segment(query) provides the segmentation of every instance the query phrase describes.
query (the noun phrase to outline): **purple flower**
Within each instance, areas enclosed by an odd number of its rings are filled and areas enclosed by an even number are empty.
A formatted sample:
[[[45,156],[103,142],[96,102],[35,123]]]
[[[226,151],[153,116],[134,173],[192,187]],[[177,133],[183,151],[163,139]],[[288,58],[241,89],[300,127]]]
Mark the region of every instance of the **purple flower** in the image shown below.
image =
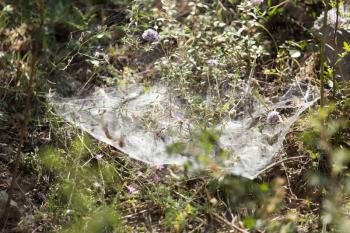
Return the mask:
[[[207,63],[208,63],[209,66],[213,66],[217,65],[218,62],[217,59],[209,59]]]
[[[256,6],[261,4],[264,0],[250,0],[250,2],[251,4]]]
[[[267,119],[267,123],[270,124],[276,124],[282,122],[282,119],[279,113],[280,112],[274,111],[272,111],[268,113]]]
[[[125,188],[127,188],[127,191],[130,195],[138,193],[139,191],[136,184],[132,184],[130,185],[129,185]]]
[[[142,38],[147,41],[152,42],[158,41],[159,37],[158,33],[154,30],[152,29],[148,29],[144,31],[142,35]]]

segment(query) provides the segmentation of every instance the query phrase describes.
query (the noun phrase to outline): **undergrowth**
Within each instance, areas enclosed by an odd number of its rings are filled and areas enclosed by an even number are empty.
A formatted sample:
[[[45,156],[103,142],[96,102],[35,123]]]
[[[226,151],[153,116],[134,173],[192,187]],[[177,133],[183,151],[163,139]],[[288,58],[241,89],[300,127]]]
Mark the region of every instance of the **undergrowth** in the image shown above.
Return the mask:
[[[313,36],[307,23],[290,14],[288,6],[306,7],[307,17],[315,20],[321,9],[343,6],[344,1],[315,1],[308,3],[301,1],[219,1],[184,0],[180,1],[116,1],[42,1],[5,1],[0,3],[0,189],[7,192],[17,204],[14,208],[10,201],[0,207],[2,232],[249,232],[348,232],[349,190],[348,166],[350,152],[348,119],[350,106],[349,83],[337,81],[335,64],[328,64],[324,57],[324,48]],[[53,93],[63,96],[84,96],[96,87],[112,87],[141,82],[147,85],[166,82],[178,95],[179,101],[184,104],[188,117],[204,127],[192,141],[199,154],[194,154],[201,163],[209,165],[211,169],[199,171],[187,164],[183,167],[166,165],[153,167],[137,161],[84,133],[57,116],[49,101]],[[324,106],[312,108],[291,130],[285,141],[285,150],[278,156],[280,160],[253,180],[227,174],[209,156],[217,145],[218,133],[210,127],[224,119],[232,119],[240,115],[239,109],[249,107],[249,102],[240,102],[241,84],[248,81],[252,87],[250,95],[264,104],[264,97],[272,100],[275,95],[284,91],[297,75],[305,76],[305,82],[332,88],[332,92]],[[280,24],[294,25],[292,29],[306,36],[297,41],[298,35],[284,40],[275,19],[285,19]],[[348,43],[344,43],[343,51],[339,55],[339,61],[349,54]],[[168,151],[182,151],[182,145],[175,143]],[[152,35],[144,36],[146,29],[152,29]],[[227,153],[222,150],[222,160]]]

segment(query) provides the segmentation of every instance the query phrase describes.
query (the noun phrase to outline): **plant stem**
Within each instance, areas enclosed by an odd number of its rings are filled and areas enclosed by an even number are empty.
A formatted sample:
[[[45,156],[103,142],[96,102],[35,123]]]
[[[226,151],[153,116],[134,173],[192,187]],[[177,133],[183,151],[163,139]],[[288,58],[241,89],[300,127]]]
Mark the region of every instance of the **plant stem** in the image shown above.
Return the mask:
[[[37,66],[41,50],[42,43],[37,40],[37,38],[34,39],[33,36],[36,37],[41,34],[44,23],[44,0],[38,0],[40,11],[40,22],[36,30],[32,32],[31,44],[31,48],[29,64],[30,69],[28,74],[29,78],[28,86],[26,92],[25,106],[18,124],[19,140],[19,145],[17,150],[14,164],[14,168],[12,174],[12,179],[7,191],[8,195],[8,198],[5,205],[3,210],[0,213],[0,225],[5,228],[9,214],[10,208],[10,202],[11,202],[17,178],[18,178],[19,170],[22,160],[21,152],[24,145],[27,132],[27,126],[31,115],[32,103],[34,92],[36,78],[36,74]]]
[[[30,67],[31,67],[29,75],[29,85],[27,91],[26,90],[27,96],[25,102],[25,109],[23,110],[22,117],[19,124],[19,146],[16,153],[16,158],[14,164],[14,169],[12,173],[12,179],[7,191],[8,193],[8,198],[5,206],[1,214],[0,220],[2,225],[6,225],[7,220],[9,213],[10,202],[12,198],[15,184],[18,176],[19,170],[20,165],[22,160],[21,152],[23,147],[25,143],[25,139],[27,130],[27,125],[31,114],[31,110],[32,104],[31,105],[34,89],[35,71],[37,63],[37,55],[32,53],[32,55]]]
[[[328,18],[329,0],[324,0],[325,9],[324,10],[323,27],[322,38],[320,52],[320,104],[321,108],[324,108],[325,104],[324,86],[325,84],[324,76],[325,64],[325,50],[327,34],[327,22]],[[324,227],[322,219],[323,205],[322,185],[319,185],[318,204],[319,202],[319,220],[319,224],[318,228],[323,231]],[[318,171],[321,173],[323,172],[321,170],[323,165],[327,164],[327,159],[321,157],[319,161],[318,167]]]
[[[337,40],[337,35],[339,20],[339,0],[336,0],[336,21],[334,29],[333,41],[336,48],[337,48],[338,45]],[[333,65],[333,73],[332,77],[333,87],[333,96],[335,96],[336,90],[336,84],[335,86],[336,78],[335,80],[336,74],[336,60]]]
[[[325,49],[327,33],[327,28],[328,12],[329,0],[325,0],[324,2],[325,6],[323,22],[323,32],[321,45],[320,54],[320,78],[321,83],[320,86],[320,97],[321,95],[320,104],[322,108],[323,108],[325,104],[324,87],[325,83],[324,77],[325,63]]]

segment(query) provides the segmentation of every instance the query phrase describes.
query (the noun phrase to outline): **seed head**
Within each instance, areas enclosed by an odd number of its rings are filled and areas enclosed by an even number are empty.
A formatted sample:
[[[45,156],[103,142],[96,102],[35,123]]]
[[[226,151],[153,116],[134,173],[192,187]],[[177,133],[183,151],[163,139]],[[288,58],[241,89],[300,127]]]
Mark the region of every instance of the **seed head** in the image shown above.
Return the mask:
[[[280,112],[274,111],[272,111],[268,113],[267,120],[266,120],[268,124],[276,124],[282,122],[282,118],[279,113]]]
[[[152,42],[158,41],[159,39],[159,35],[155,30],[151,29],[148,29],[144,31],[142,35],[142,38],[147,41]]]

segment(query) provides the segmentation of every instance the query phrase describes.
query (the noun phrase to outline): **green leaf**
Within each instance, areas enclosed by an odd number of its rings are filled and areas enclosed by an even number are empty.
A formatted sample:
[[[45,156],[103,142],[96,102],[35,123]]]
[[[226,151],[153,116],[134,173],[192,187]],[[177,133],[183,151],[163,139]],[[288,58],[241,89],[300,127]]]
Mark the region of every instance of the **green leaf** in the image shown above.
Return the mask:
[[[344,40],[343,48],[346,52],[350,52],[350,45],[345,41]]]

